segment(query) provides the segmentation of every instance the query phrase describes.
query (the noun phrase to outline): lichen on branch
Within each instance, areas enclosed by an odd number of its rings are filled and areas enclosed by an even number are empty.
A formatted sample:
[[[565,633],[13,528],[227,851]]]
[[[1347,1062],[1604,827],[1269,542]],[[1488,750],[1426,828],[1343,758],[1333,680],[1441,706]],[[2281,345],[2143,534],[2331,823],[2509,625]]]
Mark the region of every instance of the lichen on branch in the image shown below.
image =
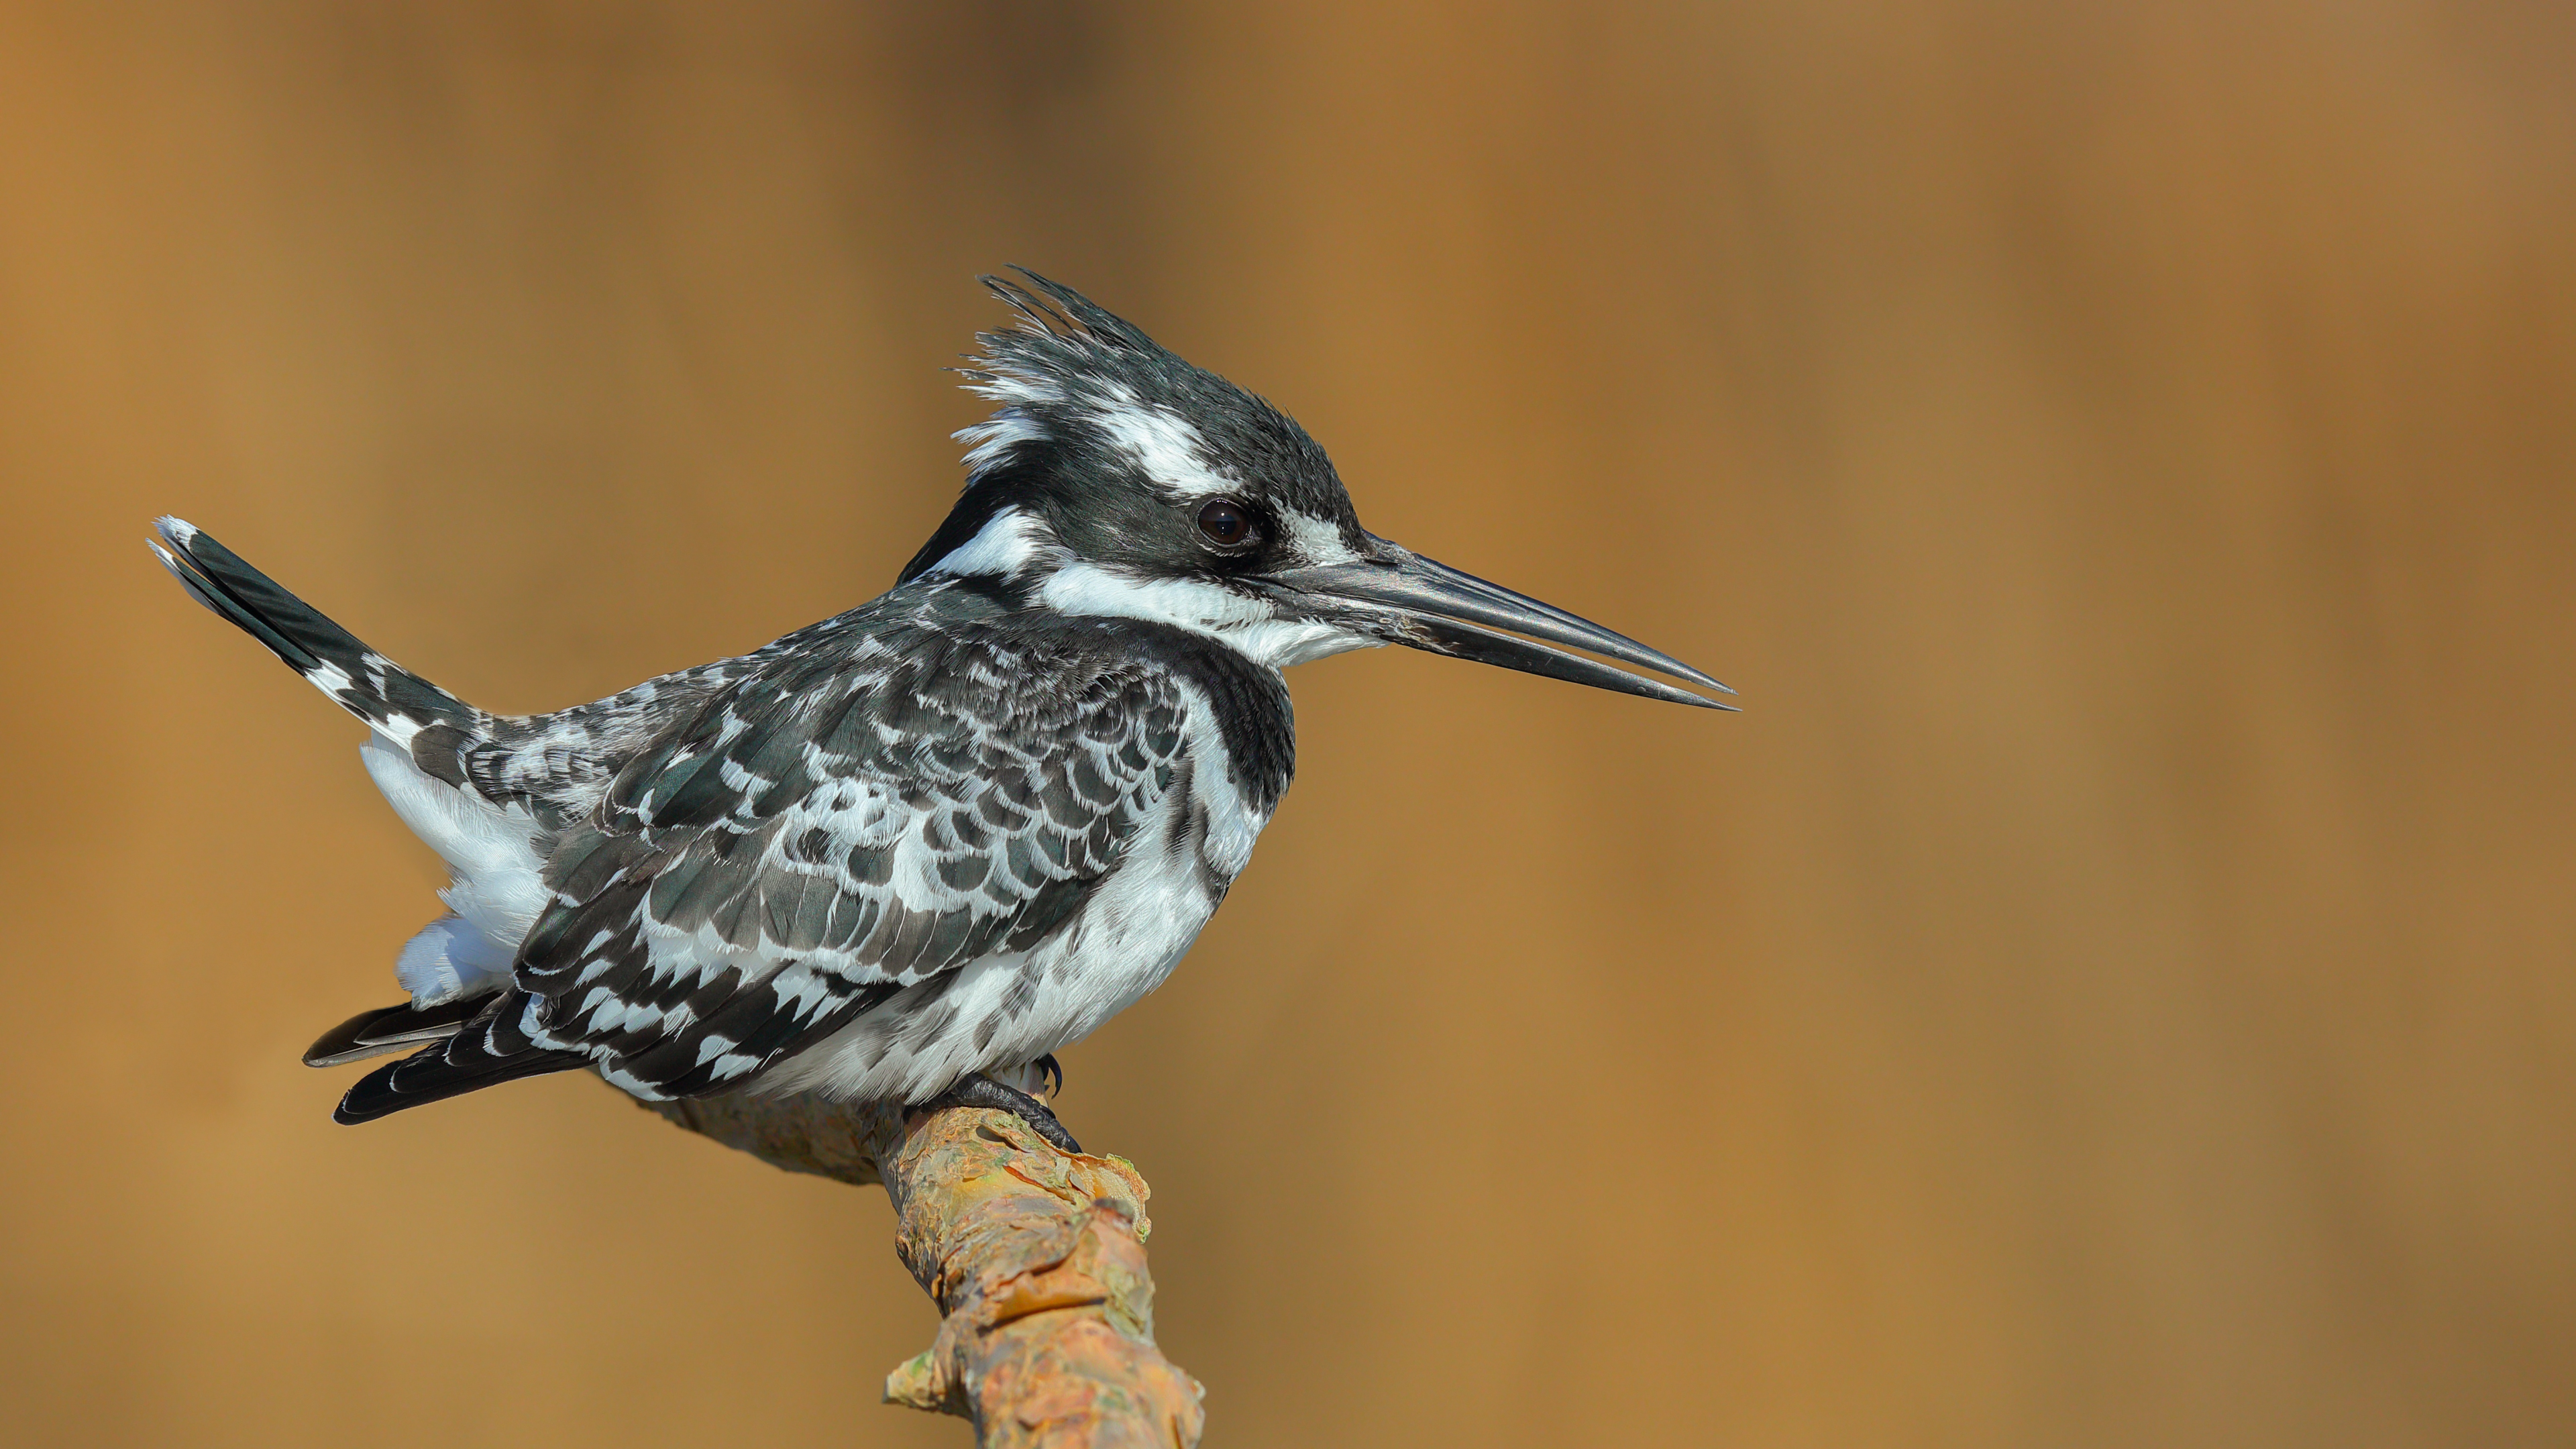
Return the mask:
[[[1197,1445],[1203,1425],[1200,1385],[1165,1359],[1153,1341],[1151,1280],[1145,1257],[1147,1184],[1124,1158],[1060,1153],[1009,1113],[964,1107],[911,1114],[881,1105],[733,1094],[646,1105],[670,1121],[787,1170],[885,1186],[898,1218],[897,1253],[944,1315],[932,1346],[888,1375],[886,1401],[972,1419],[983,1449],[1119,1449]]]

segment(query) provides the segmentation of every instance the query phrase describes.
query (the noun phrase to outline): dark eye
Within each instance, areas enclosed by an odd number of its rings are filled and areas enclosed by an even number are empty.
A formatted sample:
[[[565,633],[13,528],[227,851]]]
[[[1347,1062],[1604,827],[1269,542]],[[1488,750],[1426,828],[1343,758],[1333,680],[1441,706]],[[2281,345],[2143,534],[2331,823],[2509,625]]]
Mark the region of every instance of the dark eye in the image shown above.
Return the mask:
[[[1197,518],[1199,528],[1207,539],[1220,547],[1234,548],[1253,540],[1254,530],[1250,513],[1243,505],[1231,499],[1219,498],[1205,503],[1199,511]]]

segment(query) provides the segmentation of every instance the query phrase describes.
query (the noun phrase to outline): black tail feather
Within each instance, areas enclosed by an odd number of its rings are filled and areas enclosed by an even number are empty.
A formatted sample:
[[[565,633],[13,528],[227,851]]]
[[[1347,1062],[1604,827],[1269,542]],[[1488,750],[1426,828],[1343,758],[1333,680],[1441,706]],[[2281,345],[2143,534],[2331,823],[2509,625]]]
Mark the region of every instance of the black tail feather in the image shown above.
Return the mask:
[[[490,1003],[488,995],[415,1008],[408,1003],[359,1013],[318,1038],[303,1056],[306,1065],[316,1067],[337,1066],[455,1035],[469,1020]]]
[[[510,1081],[590,1066],[587,1054],[533,1047],[514,1029],[501,1026],[505,1021],[514,1024],[529,1000],[524,993],[513,991],[475,1003],[481,1010],[454,1035],[396,1063],[375,1070],[351,1087],[334,1113],[335,1122],[352,1125]]]
[[[590,1058],[578,1052],[540,1050],[503,1058],[485,1056],[459,1038],[432,1046],[404,1060],[376,1070],[353,1085],[333,1113],[333,1121],[346,1126],[370,1122],[406,1109],[448,1099],[505,1082],[586,1067]]]
[[[446,723],[475,734],[483,716],[454,696],[393,663],[194,526],[173,516],[156,519],[153,551],[194,600],[246,632],[352,712],[374,725],[400,718],[418,725]]]

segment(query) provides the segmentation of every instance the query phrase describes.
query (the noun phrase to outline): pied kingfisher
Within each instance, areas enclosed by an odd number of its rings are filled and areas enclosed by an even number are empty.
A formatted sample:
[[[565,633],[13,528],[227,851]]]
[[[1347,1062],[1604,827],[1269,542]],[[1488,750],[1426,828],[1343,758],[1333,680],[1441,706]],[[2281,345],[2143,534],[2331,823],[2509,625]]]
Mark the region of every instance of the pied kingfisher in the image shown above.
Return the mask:
[[[655,1101],[738,1089],[1002,1107],[1067,1151],[1079,1150],[1036,1093],[1055,1072],[1053,1056],[1162,983],[1225,896],[1292,778],[1294,737],[1285,666],[1389,642],[1666,701],[1725,708],[1712,699],[1569,652],[1565,645],[1721,691],[1710,676],[1598,625],[1434,562],[1364,530],[1326,453],[1280,410],[1173,354],[1071,289],[1024,271],[1025,284],[984,279],[1019,316],[960,371],[998,411],[967,431],[963,496],[888,593],[743,656],[670,674],[557,714],[495,716],[396,666],[184,520],[159,519],[155,552],[194,599],[249,633],[370,728],[361,760],[397,815],[448,864],[447,909],[399,953],[404,1004],[364,1013],[321,1037],[305,1060],[322,1067],[412,1048],[351,1086],[334,1117],[352,1124],[516,1078],[587,1066],[634,1096]]]

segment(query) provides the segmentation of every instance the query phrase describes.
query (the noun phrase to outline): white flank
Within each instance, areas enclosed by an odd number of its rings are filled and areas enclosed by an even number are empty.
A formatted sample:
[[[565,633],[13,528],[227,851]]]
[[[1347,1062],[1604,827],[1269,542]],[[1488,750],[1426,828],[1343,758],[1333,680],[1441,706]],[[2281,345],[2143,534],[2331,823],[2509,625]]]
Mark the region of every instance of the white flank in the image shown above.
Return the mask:
[[[433,921],[406,944],[395,965],[398,983],[417,1005],[428,1005],[499,989],[508,982],[514,952],[461,917],[450,913]]]
[[[455,915],[434,923],[406,947],[397,970],[404,987],[423,1005],[473,988],[497,958],[501,975],[547,900],[531,822],[525,816],[505,811],[422,772],[405,752],[378,736],[361,745],[362,763],[399,818],[450,867],[452,884],[439,894]],[[464,939],[468,930],[480,941]]]

